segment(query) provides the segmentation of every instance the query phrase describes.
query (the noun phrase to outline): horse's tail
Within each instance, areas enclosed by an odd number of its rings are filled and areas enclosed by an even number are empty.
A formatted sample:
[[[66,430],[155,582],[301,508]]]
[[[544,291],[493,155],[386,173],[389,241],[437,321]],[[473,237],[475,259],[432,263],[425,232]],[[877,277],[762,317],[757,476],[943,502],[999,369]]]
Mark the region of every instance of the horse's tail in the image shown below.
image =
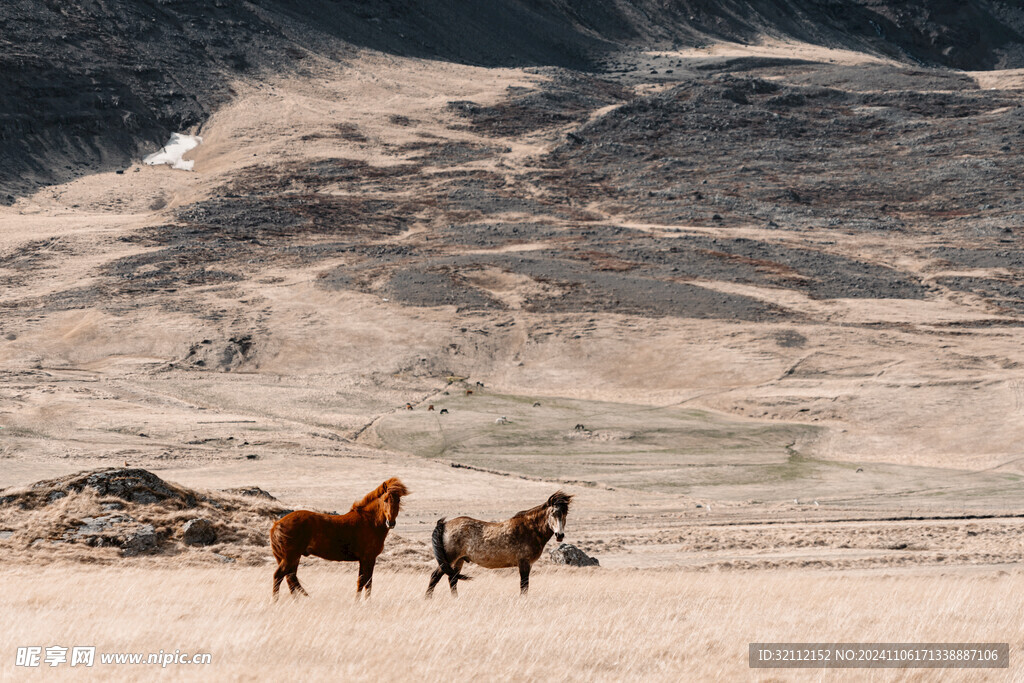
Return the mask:
[[[270,542],[273,555],[278,562],[285,558],[287,554],[285,547],[285,533],[280,524],[280,520],[273,525],[270,531]]]
[[[432,534],[432,547],[435,558],[444,574],[457,580],[469,580],[473,578],[460,573],[456,574],[455,570],[450,565],[444,545],[445,518],[441,517],[438,521]]]

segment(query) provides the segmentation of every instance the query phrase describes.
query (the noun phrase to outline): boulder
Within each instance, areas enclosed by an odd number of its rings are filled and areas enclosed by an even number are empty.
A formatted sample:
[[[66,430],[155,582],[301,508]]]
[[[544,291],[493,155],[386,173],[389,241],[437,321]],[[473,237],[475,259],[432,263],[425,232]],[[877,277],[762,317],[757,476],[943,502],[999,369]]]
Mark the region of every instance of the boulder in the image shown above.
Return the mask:
[[[599,562],[597,558],[589,556],[584,552],[575,546],[567,543],[562,543],[548,553],[555,564],[574,566],[599,566]]]
[[[196,518],[185,523],[182,534],[184,543],[191,546],[200,546],[211,545],[217,541],[217,534],[213,525],[207,520],[203,518]]]
[[[149,524],[140,524],[128,531],[121,544],[122,554],[126,556],[136,555],[143,552],[156,548],[158,539],[153,526]]]
[[[105,545],[102,541],[98,542],[94,539],[102,537],[112,531],[115,526],[134,522],[132,518],[122,515],[109,514],[96,517],[84,517],[79,521],[79,525],[68,529],[62,534],[62,539],[74,542],[84,542],[90,545]]]

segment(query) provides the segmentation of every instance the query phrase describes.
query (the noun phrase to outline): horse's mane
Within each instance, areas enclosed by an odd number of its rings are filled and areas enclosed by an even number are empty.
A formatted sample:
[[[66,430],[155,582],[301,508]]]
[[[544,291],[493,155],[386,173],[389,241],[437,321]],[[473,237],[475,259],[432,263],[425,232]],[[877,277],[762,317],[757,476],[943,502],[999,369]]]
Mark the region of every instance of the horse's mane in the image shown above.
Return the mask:
[[[405,486],[398,478],[392,477],[387,480],[360,500],[353,503],[351,510],[368,509],[381,498],[384,494],[389,492],[393,493],[400,498],[403,496],[409,495],[409,491]]]
[[[567,512],[574,495],[567,494],[563,491],[559,490],[555,493],[551,495],[545,505],[548,507],[553,507],[561,509],[562,512]]]
[[[563,514],[567,513],[570,504],[573,496],[560,490],[551,495],[545,503],[517,513],[513,517],[512,519],[533,516],[538,514],[550,507],[558,508]]]

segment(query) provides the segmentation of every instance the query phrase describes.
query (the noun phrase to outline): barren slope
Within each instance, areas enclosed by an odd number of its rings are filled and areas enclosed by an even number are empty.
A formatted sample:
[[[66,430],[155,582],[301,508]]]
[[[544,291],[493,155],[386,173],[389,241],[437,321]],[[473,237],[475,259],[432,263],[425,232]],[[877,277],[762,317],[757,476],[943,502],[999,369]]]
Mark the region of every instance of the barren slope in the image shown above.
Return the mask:
[[[840,566],[1004,561],[1021,553],[1010,517],[1021,508],[1017,444],[1023,429],[1020,366],[1018,153],[1011,143],[1019,124],[1020,81],[1011,73],[978,76],[939,69],[922,70],[850,52],[768,43],[616,55],[612,72],[599,75],[556,69],[491,69],[365,53],[343,64],[310,58],[305,76],[234,84],[237,97],[206,122],[194,174],[140,166],[81,178],[19,200],[0,214],[3,482],[5,486],[124,460],[198,487],[260,485],[291,505],[338,509],[375,480],[399,472],[420,496],[410,501],[410,539],[425,542],[432,518],[457,511],[499,518],[560,483],[581,494],[579,536],[616,565],[731,563],[758,566],[811,562]],[[897,521],[848,526],[911,517],[939,518],[940,530]],[[778,524],[770,535],[755,526],[756,544],[736,521]],[[822,536],[808,545],[799,541],[821,521]],[[717,553],[708,548],[704,525],[715,529]],[[965,535],[962,525],[978,523],[989,532]],[[498,481],[511,498],[490,500]]]
[[[803,0],[681,0],[673,2],[606,0],[584,2],[503,0],[491,2],[402,2],[239,0],[60,2],[49,0],[10,0],[0,8],[0,200],[5,204],[41,185],[63,182],[84,174],[125,168],[146,149],[163,142],[169,133],[203,125],[212,113],[236,96],[235,83],[274,76],[312,77],[317,59],[347,62],[358,47],[401,56],[492,66],[554,66],[606,69],[621,48],[672,49],[721,41],[754,42],[764,36],[868,52],[912,63],[979,69],[1022,67],[1024,16],[1018,4],[996,0],[882,3],[872,0],[845,0],[825,4]]]

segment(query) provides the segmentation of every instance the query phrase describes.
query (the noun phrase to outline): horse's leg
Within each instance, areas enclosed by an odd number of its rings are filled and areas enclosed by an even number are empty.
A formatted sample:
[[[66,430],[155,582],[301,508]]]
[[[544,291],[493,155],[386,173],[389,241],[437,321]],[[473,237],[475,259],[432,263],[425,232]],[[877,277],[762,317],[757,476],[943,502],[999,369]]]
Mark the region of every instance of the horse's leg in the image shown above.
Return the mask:
[[[357,600],[360,596],[360,593],[365,590],[365,595],[368,600],[372,587],[372,577],[376,558],[372,558],[368,560],[360,560],[359,569],[359,573],[357,581]]]
[[[452,576],[449,579],[451,593],[453,597],[458,597],[457,588],[458,578],[466,558],[461,558],[452,564],[453,572]]]
[[[436,586],[444,575],[443,571],[439,566],[431,575],[426,594],[427,599],[431,597]]]
[[[524,559],[519,562],[520,579],[521,595],[524,595],[528,593],[529,585],[529,576],[531,568],[531,564],[528,560]]]
[[[289,588],[292,593],[298,592],[301,596],[308,596],[308,594],[301,585],[297,577],[297,568],[287,575],[287,580]]]
[[[274,573],[273,588],[273,600],[277,602],[280,585],[285,576],[285,572],[283,566],[279,564]]]

